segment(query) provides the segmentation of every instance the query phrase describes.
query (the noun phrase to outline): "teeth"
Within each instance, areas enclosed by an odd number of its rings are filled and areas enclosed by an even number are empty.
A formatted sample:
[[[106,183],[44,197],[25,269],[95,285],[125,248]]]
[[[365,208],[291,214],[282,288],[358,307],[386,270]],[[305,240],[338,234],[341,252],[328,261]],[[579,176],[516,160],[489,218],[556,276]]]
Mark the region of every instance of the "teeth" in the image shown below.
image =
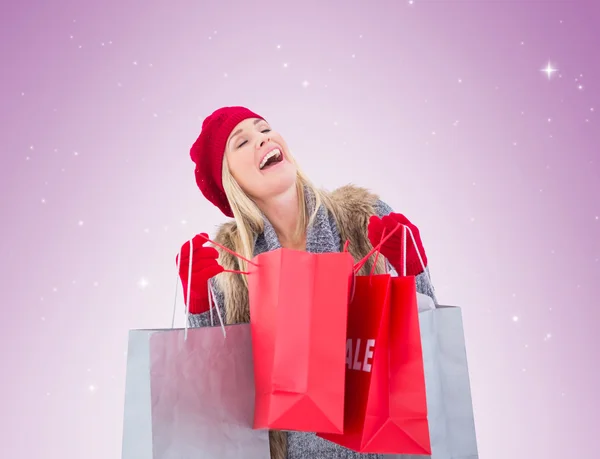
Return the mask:
[[[259,168],[262,169],[270,158],[274,157],[278,157],[282,154],[281,153],[279,149],[274,149],[265,156],[262,160],[260,164]]]

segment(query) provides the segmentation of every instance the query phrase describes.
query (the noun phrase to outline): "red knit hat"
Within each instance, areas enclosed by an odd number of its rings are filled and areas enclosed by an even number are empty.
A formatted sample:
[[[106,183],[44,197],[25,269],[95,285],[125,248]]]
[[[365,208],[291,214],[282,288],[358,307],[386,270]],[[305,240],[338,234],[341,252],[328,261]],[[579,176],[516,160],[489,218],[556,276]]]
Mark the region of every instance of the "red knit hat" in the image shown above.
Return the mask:
[[[227,199],[222,182],[222,169],[227,139],[236,125],[247,118],[264,118],[244,107],[238,106],[219,108],[205,119],[202,125],[201,133],[191,148],[190,153],[192,161],[196,164],[195,173],[196,183],[205,197],[222,211],[227,217],[233,217],[233,213]]]

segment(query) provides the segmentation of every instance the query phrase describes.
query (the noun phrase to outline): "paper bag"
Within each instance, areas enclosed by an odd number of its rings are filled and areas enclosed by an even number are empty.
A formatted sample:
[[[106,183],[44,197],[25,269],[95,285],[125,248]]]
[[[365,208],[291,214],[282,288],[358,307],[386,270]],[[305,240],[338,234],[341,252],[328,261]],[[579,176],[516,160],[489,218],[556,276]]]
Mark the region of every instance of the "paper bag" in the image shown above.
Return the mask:
[[[288,430],[314,432],[342,432],[344,419],[344,394],[346,329],[349,293],[352,279],[353,260],[349,252],[317,254],[285,249],[280,249],[256,256],[247,275],[254,361],[256,395],[254,427],[260,429]]]
[[[184,341],[184,330],[177,329],[161,330],[131,330],[129,338],[122,459],[197,459],[270,459],[268,432],[252,430],[254,403],[254,381],[251,348],[250,325],[227,326],[226,339],[220,328],[208,327],[188,330]]]

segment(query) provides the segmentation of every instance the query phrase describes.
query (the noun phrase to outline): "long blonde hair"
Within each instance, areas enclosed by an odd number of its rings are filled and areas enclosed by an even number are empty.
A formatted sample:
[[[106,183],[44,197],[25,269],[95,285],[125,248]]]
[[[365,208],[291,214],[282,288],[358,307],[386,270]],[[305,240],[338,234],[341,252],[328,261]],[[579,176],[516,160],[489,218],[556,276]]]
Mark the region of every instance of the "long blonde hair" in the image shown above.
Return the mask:
[[[223,159],[222,180],[224,190],[236,221],[237,227],[232,236],[235,251],[249,260],[253,259],[255,236],[264,232],[264,224],[262,212],[252,200],[241,188],[230,172],[226,158]],[[292,155],[288,152],[287,157],[295,166],[297,171],[296,184],[296,191],[298,195],[299,209],[300,216],[296,230],[296,236],[301,235],[312,224],[321,204],[328,204],[327,196],[323,191],[316,188],[301,170]],[[309,216],[309,208],[305,201],[305,189],[313,198],[313,211]],[[247,271],[248,267],[246,261],[238,260],[241,271]],[[247,276],[242,276],[245,283]]]

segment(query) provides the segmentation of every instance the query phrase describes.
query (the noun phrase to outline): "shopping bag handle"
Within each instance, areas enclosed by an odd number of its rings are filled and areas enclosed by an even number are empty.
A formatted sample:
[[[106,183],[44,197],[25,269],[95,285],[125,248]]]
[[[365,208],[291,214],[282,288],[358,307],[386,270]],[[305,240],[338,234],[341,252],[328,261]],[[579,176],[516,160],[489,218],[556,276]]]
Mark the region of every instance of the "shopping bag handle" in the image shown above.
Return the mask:
[[[378,257],[380,253],[380,249],[383,245],[399,227],[402,227],[403,234],[402,235],[402,277],[406,276],[406,264],[407,242],[407,231],[410,236],[412,242],[415,247],[423,272],[427,271],[413,234],[411,228],[404,224],[398,223],[394,229],[385,237],[385,228],[383,229],[382,238],[379,244],[375,247],[360,261],[355,266],[355,270],[358,271],[366,262],[369,257],[376,252],[376,258],[370,273],[371,277],[374,272]]]
[[[402,225],[399,222],[394,229],[386,236],[381,239],[378,245],[372,248],[367,255],[354,265],[354,271],[356,272],[362,268],[367,261],[374,253],[378,252],[382,246]]]
[[[193,252],[193,240],[189,239],[190,249],[190,256],[188,266],[188,274],[187,297],[185,302],[185,318],[184,341],[187,341],[187,336],[189,320],[189,306],[191,298],[191,282],[192,274]],[[175,293],[171,328],[174,328],[175,317],[177,304],[177,293],[179,289],[179,283],[180,263],[183,245],[180,249],[176,264],[177,272]],[[208,279],[207,283],[211,326],[213,326],[213,315],[212,311],[213,307],[214,292],[212,290],[210,283],[210,279]],[[214,300],[214,304],[216,305],[217,313],[224,337],[226,337],[226,331],[222,317],[218,306]]]
[[[208,242],[218,247],[232,255],[244,261],[257,267],[259,266],[258,264],[250,260],[230,249],[204,236],[202,237]],[[243,274],[247,274],[249,273],[230,270],[225,270],[225,272],[233,272]]]

